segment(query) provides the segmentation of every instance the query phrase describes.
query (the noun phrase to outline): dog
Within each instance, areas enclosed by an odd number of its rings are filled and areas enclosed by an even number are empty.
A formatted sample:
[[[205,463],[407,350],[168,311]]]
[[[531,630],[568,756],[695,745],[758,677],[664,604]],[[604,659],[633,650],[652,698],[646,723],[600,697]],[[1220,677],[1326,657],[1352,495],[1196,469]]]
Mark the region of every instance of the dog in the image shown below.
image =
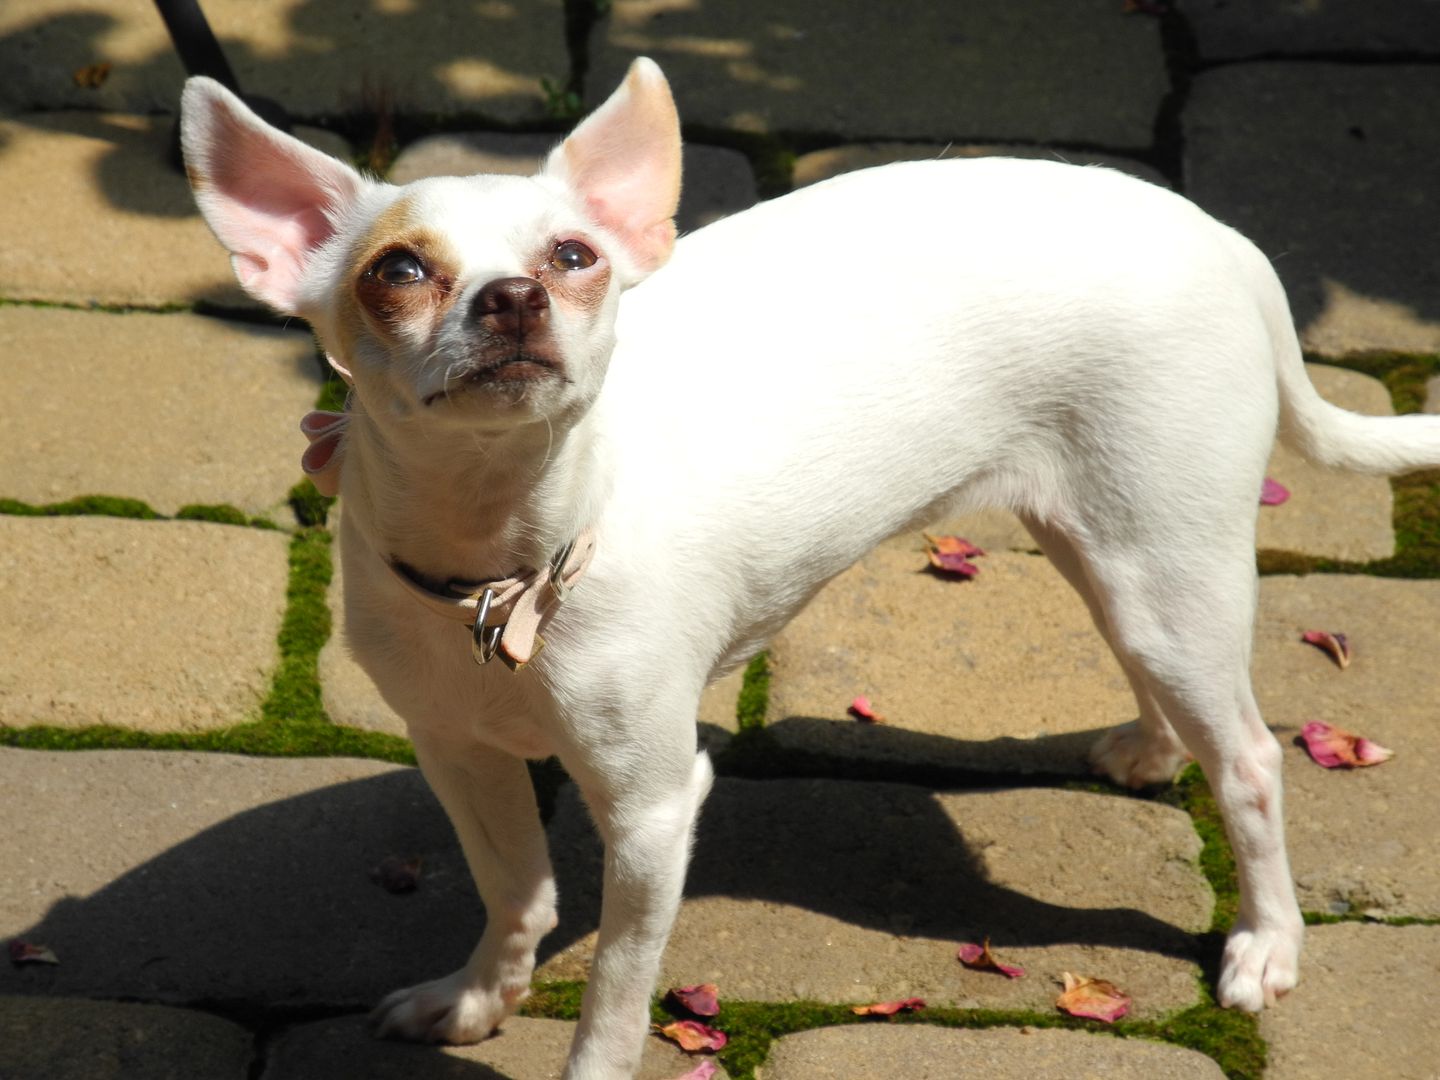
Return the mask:
[[[696,742],[696,705],[706,683],[751,658],[823,585],[887,537],[947,515],[993,506],[1013,510],[1084,601],[1135,690],[1140,718],[1100,739],[1092,759],[1119,784],[1167,782],[1192,754],[1211,782],[1237,857],[1241,899],[1217,984],[1221,1004],[1258,1011],[1295,985],[1303,929],[1283,843],[1279,746],[1262,722],[1248,680],[1257,581],[1253,535],[1264,468],[1276,433],[1314,462],[1381,475],[1440,465],[1440,417],[1363,418],[1326,403],[1308,383],[1283,287],[1258,249],[1178,195],[1107,169],[1004,159],[906,163],[852,173],[757,206],[676,241],[681,142],[675,106],[659,68],[639,58],[614,94],[558,145],[535,178],[481,175],[386,185],[268,127],[218,83],[194,77],[183,91],[182,143],[195,198],[248,294],[309,323],[352,390],[346,414],[307,417],[305,467],[325,489],[339,485],[346,624],[355,655],[409,729],[420,768],[454,824],[488,915],[482,938],[458,972],[387,996],[371,1016],[380,1035],[460,1044],[487,1038],[527,995],[538,940],[556,924],[554,882],[524,760],[556,755],[579,788],[605,846],[603,906],[596,954],[564,1075],[569,1080],[632,1077],[638,1065],[660,958],[679,905],[695,820],[713,775]]]

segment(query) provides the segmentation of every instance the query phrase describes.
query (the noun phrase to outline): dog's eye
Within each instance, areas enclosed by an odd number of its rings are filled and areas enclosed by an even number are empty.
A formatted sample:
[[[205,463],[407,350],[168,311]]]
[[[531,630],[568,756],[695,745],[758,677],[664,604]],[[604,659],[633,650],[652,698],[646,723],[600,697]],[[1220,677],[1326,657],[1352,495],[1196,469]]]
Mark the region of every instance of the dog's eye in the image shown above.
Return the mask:
[[[557,270],[567,271],[584,269],[594,265],[597,260],[596,254],[583,243],[573,240],[568,240],[557,245],[550,259],[550,265]]]
[[[408,253],[396,251],[384,256],[375,263],[370,272],[372,276],[387,285],[405,285],[420,282],[425,278],[425,272],[418,259]]]

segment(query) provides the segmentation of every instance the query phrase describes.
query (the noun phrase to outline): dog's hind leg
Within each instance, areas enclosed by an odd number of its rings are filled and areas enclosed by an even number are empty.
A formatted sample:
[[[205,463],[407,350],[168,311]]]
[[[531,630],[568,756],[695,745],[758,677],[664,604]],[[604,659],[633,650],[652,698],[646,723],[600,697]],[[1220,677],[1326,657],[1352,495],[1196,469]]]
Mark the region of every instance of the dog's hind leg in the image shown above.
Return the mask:
[[[1091,749],[1090,759],[1096,771],[1127,787],[1135,788],[1171,781],[1190,756],[1168,721],[1135,663],[1116,647],[1107,616],[1076,545],[1061,530],[1023,513],[1021,519],[1041,550],[1085,602],[1096,628],[1115,654],[1136,698],[1138,709],[1138,720],[1114,728],[1098,740]]]
[[[1180,739],[1204,770],[1221,812],[1236,859],[1240,891],[1239,914],[1227,942],[1218,989],[1220,1004],[1256,1012],[1295,985],[1303,929],[1284,845],[1279,745],[1262,721],[1249,680],[1250,647],[1256,596],[1252,543],[1242,529],[1227,538],[1212,530],[1203,551],[1168,532],[1159,515],[1145,514],[1138,517],[1152,523],[1142,538],[1130,535],[1105,537],[1094,532],[1078,547],[1104,609],[1116,650],[1140,676]]]
[[[472,1043],[490,1036],[528,995],[538,941],[556,925],[555,886],[531,781],[523,760],[480,744],[432,746],[417,734],[414,747],[424,775],[450,817],[487,912],[482,937],[464,967],[445,977],[389,994],[370,1016],[378,1035],[447,1043]]]

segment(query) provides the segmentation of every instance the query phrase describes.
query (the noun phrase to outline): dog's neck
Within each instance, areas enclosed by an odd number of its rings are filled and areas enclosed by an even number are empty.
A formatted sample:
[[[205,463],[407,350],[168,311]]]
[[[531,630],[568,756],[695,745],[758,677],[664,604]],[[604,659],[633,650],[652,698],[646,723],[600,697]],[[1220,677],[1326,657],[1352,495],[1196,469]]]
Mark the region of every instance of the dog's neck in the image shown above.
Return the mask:
[[[448,580],[481,581],[504,577],[523,567],[537,568],[597,519],[610,485],[600,459],[595,417],[590,413],[569,424],[530,423],[500,433],[423,430],[414,425],[385,425],[361,409],[353,416],[347,436],[343,494],[346,513],[355,513],[361,530],[379,558],[400,562],[424,580],[440,583]]]

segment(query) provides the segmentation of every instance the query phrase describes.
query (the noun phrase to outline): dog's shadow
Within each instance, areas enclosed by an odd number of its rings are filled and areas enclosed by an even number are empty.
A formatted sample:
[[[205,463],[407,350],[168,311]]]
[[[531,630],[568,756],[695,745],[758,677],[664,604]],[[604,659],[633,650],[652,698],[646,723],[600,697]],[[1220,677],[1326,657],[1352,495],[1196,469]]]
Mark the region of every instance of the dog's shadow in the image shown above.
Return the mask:
[[[465,959],[484,923],[480,906],[450,825],[416,770],[400,768],[257,806],[177,843],[88,895],[62,898],[31,925],[0,927],[0,933],[51,946],[62,963],[0,968],[0,993],[31,993],[206,1005],[244,1015],[368,1007],[387,991],[448,972]],[[1135,947],[1177,956],[1194,956],[1195,941],[1187,931],[1130,907],[1053,904],[988,881],[971,843],[929,790],[909,785],[807,779],[790,781],[720,780],[703,814],[685,894],[752,899],[803,909],[881,932],[966,941],[987,932],[1011,946],[1065,942]],[[571,789],[561,788],[548,830],[561,893],[562,923],[541,945],[542,963],[595,929],[599,914],[601,849]],[[393,895],[371,879],[371,870],[389,855],[423,858],[419,889]],[[193,784],[198,778],[176,768],[174,784]]]

